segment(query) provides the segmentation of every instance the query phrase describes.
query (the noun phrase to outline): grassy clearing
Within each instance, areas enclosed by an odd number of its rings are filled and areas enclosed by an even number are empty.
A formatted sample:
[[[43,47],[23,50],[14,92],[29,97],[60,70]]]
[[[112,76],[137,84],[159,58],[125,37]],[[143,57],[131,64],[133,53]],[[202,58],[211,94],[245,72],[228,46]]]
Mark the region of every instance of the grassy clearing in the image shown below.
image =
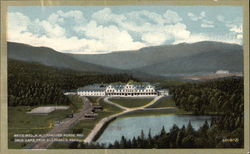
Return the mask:
[[[96,97],[92,96],[90,97],[86,97],[93,103],[98,103],[98,99],[100,99],[100,97]]]
[[[16,107],[9,107],[8,110],[8,134],[9,148],[21,148],[26,145],[24,144],[26,143],[15,143],[14,140],[13,135],[16,134],[42,134],[46,133],[50,130],[53,128],[51,127],[54,122],[55,121],[65,119],[70,112],[71,114],[71,109],[65,110],[58,110],[51,113],[47,115],[36,115],[28,114],[25,112],[29,111],[30,107],[24,106],[18,106]]]
[[[140,107],[145,105],[149,103],[154,99],[150,98],[133,98],[129,99],[125,98],[110,98],[112,99],[108,99],[111,101],[125,107],[131,108]]]
[[[39,115],[29,114],[25,113],[35,108],[40,106],[32,106],[34,107],[24,106],[8,107],[8,142],[9,148],[16,149],[22,148],[28,143],[15,143],[14,140],[13,135],[16,134],[44,134],[51,130],[55,121],[65,119],[72,111],[77,112],[83,107],[83,104],[82,99],[76,96],[69,96],[70,101],[71,100],[72,104],[71,104],[69,109],[65,110],[57,110],[50,113],[46,115]]]
[[[121,112],[123,111],[119,108],[112,105],[108,104],[103,101],[101,98],[99,102],[102,107],[103,105],[103,111],[99,112],[97,118],[95,120],[85,119],[87,120],[82,120],[73,127],[66,132],[67,133],[80,133],[84,134],[84,137],[88,137],[87,136],[99,121],[105,117]],[[55,148],[57,149],[62,148],[67,148],[69,144],[67,143],[53,143],[50,148],[52,149]],[[91,101],[94,103],[92,96],[90,99],[92,99]],[[98,98],[94,98],[95,100],[96,102]]]
[[[120,118],[132,117],[141,116],[158,116],[162,115],[177,114],[193,114],[192,112],[188,112],[181,109],[176,109],[178,110],[160,110],[144,111],[137,111],[126,114],[119,117]]]
[[[102,107],[103,105],[103,111],[99,112],[97,118],[94,120],[88,120],[90,119],[83,120],[81,121],[68,131],[70,133],[83,133],[86,137],[94,127],[96,124],[98,122],[105,117],[121,112],[123,111],[119,108],[109,104],[103,102],[103,100],[102,98],[99,102]]]
[[[170,107],[176,107],[174,100],[170,97],[166,97],[162,98],[154,104],[148,107],[149,108],[155,108]]]
[[[81,98],[78,96],[68,96],[72,104],[70,105],[72,110],[73,110],[74,114],[75,112],[79,112],[83,107],[83,103],[84,103],[82,98]]]

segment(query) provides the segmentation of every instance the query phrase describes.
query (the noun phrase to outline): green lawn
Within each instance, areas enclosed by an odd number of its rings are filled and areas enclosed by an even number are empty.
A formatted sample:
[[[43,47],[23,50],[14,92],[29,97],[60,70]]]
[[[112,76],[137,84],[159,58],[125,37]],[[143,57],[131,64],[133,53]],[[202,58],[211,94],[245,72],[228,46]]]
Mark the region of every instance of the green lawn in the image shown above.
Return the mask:
[[[86,137],[94,127],[96,123],[105,117],[121,112],[123,111],[119,108],[109,104],[103,102],[103,100],[102,98],[99,102],[102,107],[103,105],[103,111],[99,112],[98,111],[98,115],[96,119],[94,120],[83,120],[77,124],[71,129],[70,128],[69,133],[83,133],[85,136]]]
[[[98,103],[98,99],[101,97],[95,97],[93,96],[89,97],[91,96],[87,97],[92,103]]]
[[[54,111],[50,113],[47,115],[37,115],[29,114],[25,113],[27,112],[34,108],[38,107],[39,106],[27,107],[29,106],[24,106],[8,107],[8,138],[9,148],[18,149],[16,148],[21,148],[27,144],[28,143],[15,143],[14,140],[13,135],[16,134],[24,134],[22,133],[29,134],[42,134],[46,133],[53,128],[51,127],[54,122],[54,121],[61,120],[67,118],[67,115],[71,113],[72,111],[77,112],[82,108],[83,104],[82,99],[76,96],[71,96],[69,97],[72,103],[69,109],[67,110],[60,110]]]
[[[150,98],[133,98],[129,99],[125,98],[110,98],[112,99],[108,99],[111,101],[125,107],[132,108],[143,106],[147,104],[154,99]]]
[[[139,111],[133,112],[120,116],[119,118],[133,117],[140,116],[157,116],[161,115],[176,114],[193,114],[192,112],[188,112],[181,109],[177,109],[179,110],[160,110],[144,111]]]
[[[99,103],[104,107],[103,111],[99,112],[97,118],[93,120],[90,119],[82,120],[73,127],[66,132],[69,133],[80,133],[84,134],[84,137],[86,137],[99,121],[105,117],[121,112],[123,111],[119,108],[112,105],[108,104],[103,101],[103,99],[100,99]],[[67,148],[68,146],[68,144],[66,143],[53,143],[51,147],[50,147],[51,149],[55,148],[59,149],[60,148]],[[97,98],[94,99],[97,100]],[[92,99],[91,101],[93,101]]]
[[[82,98],[81,98],[78,96],[68,96],[72,104],[71,105],[71,110],[72,108],[74,112],[79,112],[83,107],[83,103],[84,103]]]
[[[148,107],[149,108],[154,108],[169,107],[176,107],[175,103],[173,99],[169,97],[165,97],[163,98],[162,98],[154,104]]]
[[[13,140],[13,135],[16,134],[24,134],[22,133],[29,134],[43,134],[51,130],[51,125],[54,121],[59,120],[65,119],[68,114],[71,113],[71,109],[65,110],[61,110],[55,111],[47,115],[34,115],[25,113],[30,109],[30,107],[24,106],[18,106],[16,107],[9,107],[8,110],[8,124],[9,148],[21,148],[26,144],[22,143],[15,143]]]

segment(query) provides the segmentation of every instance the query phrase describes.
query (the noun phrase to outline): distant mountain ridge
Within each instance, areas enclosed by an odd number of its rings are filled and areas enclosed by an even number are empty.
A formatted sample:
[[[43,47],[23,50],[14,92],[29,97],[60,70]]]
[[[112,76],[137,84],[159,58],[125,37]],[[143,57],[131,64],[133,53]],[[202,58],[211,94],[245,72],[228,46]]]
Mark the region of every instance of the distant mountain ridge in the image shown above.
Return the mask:
[[[151,74],[165,75],[168,74],[174,75],[175,74],[188,73],[192,74],[214,72],[219,69],[225,69],[231,71],[238,72],[242,72],[243,68],[243,51],[242,46],[236,44],[232,44],[219,42],[207,41],[202,42],[192,43],[193,44],[183,43],[175,45],[168,45],[148,47],[140,49],[136,51],[114,52],[107,54],[80,55],[78,54],[67,54],[79,60],[87,62],[91,62],[97,64],[101,64],[105,66],[115,68],[127,70],[139,71]]]
[[[231,72],[242,72],[243,68],[243,56],[241,53],[235,52],[226,53],[214,51],[209,52],[201,53],[186,57],[181,57],[177,59],[175,58],[159,63],[138,68],[134,69],[135,72],[137,70],[142,72],[146,72],[150,74],[155,74],[161,72],[160,74],[164,76],[170,76],[174,75],[181,76],[186,74],[187,75],[206,75],[211,73],[215,73],[216,71],[221,69],[224,70],[228,70]],[[226,58],[221,58],[221,57],[225,57]]]
[[[37,62],[48,66],[52,66],[60,68],[63,68],[75,70],[89,72],[100,72],[104,73],[121,72],[120,70],[111,68],[108,68],[104,66],[93,64],[86,62],[80,61],[76,59],[65,54],[59,52],[47,47],[36,47],[25,44],[12,42],[8,42],[7,45],[8,54],[8,58],[18,60],[30,62]]]
[[[29,45],[20,43],[12,42],[8,42],[7,45],[8,54],[8,58],[11,59],[27,62],[36,62],[44,65],[49,66],[55,67],[63,69],[69,69],[78,71],[89,72],[101,73],[105,74],[109,74],[124,73],[132,75],[135,77],[143,79],[154,78],[158,78],[158,76],[156,75],[150,75],[146,73],[138,71],[134,71],[130,70],[131,71],[122,70],[114,68],[110,68],[102,65],[93,64],[91,63],[78,60],[76,58],[72,57],[67,54],[61,53],[57,51],[47,47],[36,47]]]
[[[67,54],[58,52],[50,48],[44,47],[35,47],[20,43],[8,42],[8,58],[24,61],[34,62],[38,62],[45,65],[82,71],[108,73],[127,73],[136,74],[139,76],[177,76],[181,74],[189,75],[197,75],[206,74],[211,72],[215,72],[220,69],[227,70],[231,72],[243,72],[243,49],[241,45],[217,42],[205,41],[190,44],[184,43],[173,45],[168,45],[148,47],[133,51],[119,51],[106,54],[94,54],[90,55],[82,54]]]

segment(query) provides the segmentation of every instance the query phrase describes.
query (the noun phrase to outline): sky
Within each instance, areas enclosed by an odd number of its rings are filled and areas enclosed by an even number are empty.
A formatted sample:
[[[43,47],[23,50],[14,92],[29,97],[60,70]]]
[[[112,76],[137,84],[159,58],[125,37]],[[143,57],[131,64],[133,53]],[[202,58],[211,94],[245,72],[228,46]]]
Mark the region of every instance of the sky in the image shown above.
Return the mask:
[[[242,32],[243,18],[242,7],[238,6],[158,6],[137,5],[133,6],[12,6],[8,7],[7,26],[7,41],[23,43],[35,46],[44,46],[52,48],[60,52],[68,53],[89,54],[96,54],[109,53],[113,51],[123,51],[130,50],[134,51],[144,47],[172,44],[185,43],[192,43],[202,41],[218,41],[230,43],[242,44],[243,36]]]

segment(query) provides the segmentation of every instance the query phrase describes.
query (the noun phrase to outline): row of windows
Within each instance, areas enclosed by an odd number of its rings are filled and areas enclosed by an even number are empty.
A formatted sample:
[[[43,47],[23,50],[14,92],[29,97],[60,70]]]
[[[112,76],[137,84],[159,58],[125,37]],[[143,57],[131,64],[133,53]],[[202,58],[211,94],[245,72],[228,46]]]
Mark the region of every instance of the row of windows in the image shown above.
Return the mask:
[[[104,94],[104,92],[80,92],[81,95],[85,95],[86,93],[86,95],[91,94]]]
[[[114,90],[107,90],[107,92],[153,92],[156,90],[116,90],[118,91]]]
[[[116,90],[118,91],[114,90],[108,90],[105,92],[111,93],[122,93],[120,92],[128,93],[132,93],[130,92],[136,93],[141,92],[139,93],[145,92],[143,93],[147,92],[147,93],[151,92],[155,92],[155,90],[153,89],[149,90]],[[104,91],[83,91],[78,93],[83,94],[90,94],[94,93],[95,94],[99,94],[104,93]]]
[[[102,93],[80,93],[80,95],[91,96],[104,96],[106,94]]]
[[[124,89],[138,88],[142,88],[143,87],[144,89],[144,87],[145,86],[125,86]],[[107,88],[110,89],[114,87],[110,86]],[[122,86],[113,86],[116,87],[122,88]],[[148,87],[145,87],[146,88],[153,88],[150,86],[146,86]]]
[[[110,93],[107,95],[118,95],[129,96],[133,96],[146,95],[157,95],[157,93],[129,93],[131,94],[123,93]]]

